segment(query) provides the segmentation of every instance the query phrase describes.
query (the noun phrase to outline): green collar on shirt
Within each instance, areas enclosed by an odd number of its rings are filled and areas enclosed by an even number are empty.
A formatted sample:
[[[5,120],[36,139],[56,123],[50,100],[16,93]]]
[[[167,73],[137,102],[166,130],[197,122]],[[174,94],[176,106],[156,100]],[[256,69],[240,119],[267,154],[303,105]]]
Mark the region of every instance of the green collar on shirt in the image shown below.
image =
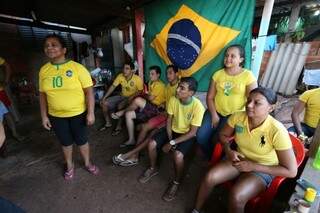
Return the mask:
[[[180,103],[183,105],[188,105],[192,103],[193,101],[193,96],[191,97],[185,102],[182,102],[180,99]]]
[[[60,66],[69,62],[71,60],[69,59],[67,60],[63,61],[65,62],[60,63],[56,63],[50,62],[53,66],[56,66],[56,69],[59,70],[59,66]]]

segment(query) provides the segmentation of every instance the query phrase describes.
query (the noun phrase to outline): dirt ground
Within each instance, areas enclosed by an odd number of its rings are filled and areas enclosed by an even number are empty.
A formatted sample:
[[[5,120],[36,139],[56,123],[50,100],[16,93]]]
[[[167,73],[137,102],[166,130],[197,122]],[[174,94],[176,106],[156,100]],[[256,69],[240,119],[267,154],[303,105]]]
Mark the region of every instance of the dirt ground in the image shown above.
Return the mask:
[[[8,157],[0,160],[0,196],[10,200],[28,212],[33,213],[62,213],[66,212],[89,213],[107,213],[111,212],[118,213],[138,213],[142,212],[155,213],[180,213],[189,212],[192,208],[200,180],[205,173],[206,169],[205,163],[197,151],[195,156],[191,161],[177,198],[171,202],[163,202],[161,197],[173,175],[173,170],[170,156],[164,155],[161,160],[160,174],[144,185],[137,181],[138,177],[148,165],[148,159],[145,153],[141,158],[139,165],[125,168],[113,165],[111,159],[113,155],[127,150],[118,146],[127,138],[125,131],[113,138],[110,129],[102,133],[96,130],[102,124],[100,108],[96,110],[97,120],[95,126],[90,128],[90,139],[92,155],[92,159],[99,167],[101,171],[98,176],[91,176],[84,168],[78,152],[74,154],[76,167],[75,176],[72,181],[66,182],[62,176],[63,159],[59,145],[53,133],[45,130],[41,127],[38,105],[26,105],[21,108],[22,120],[18,126],[20,131],[31,139],[21,143],[17,142],[8,134]],[[213,194],[207,205],[207,212],[226,212],[226,194],[223,189],[218,188]],[[279,105],[274,115],[287,126],[289,126],[291,109],[296,98],[287,99],[279,96]],[[281,212],[286,205],[286,200],[292,191],[287,190],[280,195],[274,203],[273,212]]]

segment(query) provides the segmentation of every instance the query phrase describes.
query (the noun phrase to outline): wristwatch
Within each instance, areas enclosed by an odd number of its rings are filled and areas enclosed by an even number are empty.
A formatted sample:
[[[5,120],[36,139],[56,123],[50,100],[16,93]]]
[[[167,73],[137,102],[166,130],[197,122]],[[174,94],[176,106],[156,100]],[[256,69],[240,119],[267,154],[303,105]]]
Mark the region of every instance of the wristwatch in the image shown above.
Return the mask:
[[[177,144],[176,143],[174,140],[170,140],[169,144],[173,146]]]

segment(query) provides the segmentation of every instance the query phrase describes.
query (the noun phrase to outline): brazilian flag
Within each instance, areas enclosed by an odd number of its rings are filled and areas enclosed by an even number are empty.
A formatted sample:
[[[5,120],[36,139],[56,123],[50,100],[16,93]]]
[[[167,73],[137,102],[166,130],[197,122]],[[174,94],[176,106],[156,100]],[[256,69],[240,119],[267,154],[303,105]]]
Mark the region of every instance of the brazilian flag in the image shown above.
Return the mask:
[[[207,91],[213,73],[223,67],[223,62],[224,52],[227,47],[233,44],[240,44],[244,46],[246,55],[245,62],[245,67],[249,69],[251,58],[251,31],[254,14],[255,0],[157,0],[144,7],[146,24],[145,35],[145,54],[146,66],[158,65],[164,68],[169,64],[175,64],[180,68],[182,77],[193,76],[199,83],[199,91]],[[165,73],[162,73],[162,79],[165,79]],[[148,76],[148,72],[144,73]]]

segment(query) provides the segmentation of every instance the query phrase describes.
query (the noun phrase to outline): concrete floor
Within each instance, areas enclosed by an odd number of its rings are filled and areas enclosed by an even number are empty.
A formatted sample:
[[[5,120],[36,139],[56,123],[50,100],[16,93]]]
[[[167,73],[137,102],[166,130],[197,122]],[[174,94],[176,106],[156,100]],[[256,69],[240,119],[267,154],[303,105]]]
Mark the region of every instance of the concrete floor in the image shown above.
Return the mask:
[[[146,184],[140,184],[136,179],[148,165],[147,155],[142,156],[139,166],[125,168],[112,165],[111,156],[127,150],[119,148],[119,144],[126,140],[125,132],[115,137],[111,137],[111,130],[100,132],[96,130],[101,124],[101,112],[97,108],[97,121],[95,126],[90,129],[90,140],[92,151],[92,159],[99,166],[101,171],[98,176],[92,176],[84,169],[78,152],[75,153],[75,160],[76,168],[74,180],[67,182],[62,178],[62,153],[53,133],[44,130],[41,126],[40,118],[37,105],[28,105],[21,109],[23,120],[19,125],[19,129],[30,137],[30,141],[18,143],[8,136],[8,157],[0,160],[0,196],[10,200],[28,212],[33,213],[62,213],[66,212],[89,213],[109,212],[120,213],[138,213],[142,212],[155,213],[180,213],[189,212],[193,205],[199,183],[206,170],[205,164],[197,154],[192,161],[178,195],[174,201],[168,203],[160,199],[173,175],[173,170],[170,156],[164,156],[161,161],[160,174]],[[225,194],[222,189],[217,189],[208,203],[208,212],[226,212]],[[279,120],[286,122],[290,120],[290,114],[294,99],[287,99],[281,98],[275,114]],[[281,199],[273,212],[279,211],[282,207],[286,205]]]

